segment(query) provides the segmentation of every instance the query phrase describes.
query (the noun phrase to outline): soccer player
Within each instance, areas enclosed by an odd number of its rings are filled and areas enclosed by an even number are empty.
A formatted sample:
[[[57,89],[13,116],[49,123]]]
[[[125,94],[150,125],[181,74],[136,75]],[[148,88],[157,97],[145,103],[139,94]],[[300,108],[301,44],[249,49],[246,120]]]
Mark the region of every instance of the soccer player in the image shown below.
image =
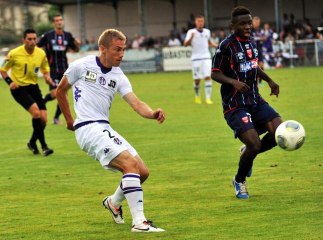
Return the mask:
[[[66,55],[67,51],[72,50],[78,53],[80,46],[80,42],[74,38],[72,34],[69,32],[64,31],[64,21],[61,15],[58,14],[53,17],[52,22],[54,26],[54,30],[52,30],[43,34],[37,43],[38,47],[42,47],[45,51],[50,65],[50,74],[56,85],[49,87],[50,93],[47,94],[44,99],[46,103],[55,99],[56,97],[56,88],[62,78],[64,73],[68,66],[68,60]],[[54,118],[53,123],[56,124],[60,124],[59,118],[61,111],[58,104],[57,107]]]
[[[239,139],[244,145],[241,152],[238,170],[233,180],[233,184],[237,198],[245,199],[249,197],[246,186],[246,176],[250,177],[253,163],[254,160],[258,154],[267,151],[276,146],[274,135],[276,129],[282,121],[278,113],[263,99],[259,93],[257,78],[258,76],[262,79],[267,82],[271,90],[271,95],[279,95],[279,86],[265,73],[261,69],[258,65],[258,52],[256,44],[254,40],[251,36],[252,20],[250,11],[245,7],[240,6],[233,9],[231,17],[231,26],[233,33],[220,43],[212,62],[212,79],[221,84],[221,92],[224,115],[227,123],[234,132],[234,136]],[[266,133],[261,139],[259,135]]]
[[[261,28],[261,21],[260,17],[256,16],[253,16],[252,21],[252,27],[251,34],[255,41],[257,46],[258,54],[258,64],[261,69],[264,70],[264,58],[262,49],[263,45],[263,41],[267,38],[264,36],[264,32]],[[258,79],[259,83],[261,83],[261,79]]]
[[[140,116],[150,119],[156,119],[159,123],[163,123],[165,119],[165,112],[161,109],[152,110],[148,105],[137,98],[128,79],[119,67],[124,55],[126,44],[126,36],[121,32],[114,29],[107,29],[101,35],[98,40],[99,52],[99,56],[88,56],[75,61],[70,66],[65,73],[57,89],[57,98],[62,111],[66,120],[68,130],[75,130],[76,139],[81,149],[88,153],[91,157],[99,161],[105,169],[119,170],[123,174],[121,182],[112,196],[108,196],[103,200],[103,204],[111,213],[116,224],[124,224],[122,213],[122,201],[126,198],[132,217],[132,232],[160,232],[164,230],[153,225],[151,221],[147,220],[144,214],[143,207],[143,196],[142,183],[148,178],[149,172],[145,164],[134,148],[119,134],[112,128],[109,122],[109,118],[111,105],[116,93],[119,93],[123,98]],[[71,87],[74,95],[74,107],[76,114],[75,121],[71,113],[67,96],[67,92]]]
[[[191,45],[192,49],[192,53],[191,57],[192,63],[192,73],[194,81],[193,85],[195,93],[195,103],[200,104],[202,103],[200,95],[200,80],[204,78],[205,80],[205,98],[206,104],[213,104],[213,101],[211,99],[212,91],[211,68],[211,55],[208,47],[216,47],[211,40],[211,34],[209,29],[204,28],[205,21],[204,16],[198,15],[195,19],[196,28],[188,30],[184,43],[184,46],[188,46]]]
[[[49,72],[50,70],[46,55],[44,51],[36,46],[37,35],[33,29],[26,29],[23,34],[23,45],[20,46],[9,51],[8,55],[0,69],[1,74],[6,83],[9,85],[12,96],[21,106],[29,112],[32,117],[33,132],[30,140],[27,144],[27,146],[35,155],[40,153],[39,152],[36,142],[38,140],[40,141],[43,152],[43,156],[47,156],[53,153],[53,150],[49,148],[46,143],[44,131],[47,120],[47,114],[46,107],[43,100],[40,89],[37,83],[38,75],[39,70],[43,75],[45,80],[49,85],[54,86],[55,84],[50,77]],[[11,68],[11,76],[7,73]]]

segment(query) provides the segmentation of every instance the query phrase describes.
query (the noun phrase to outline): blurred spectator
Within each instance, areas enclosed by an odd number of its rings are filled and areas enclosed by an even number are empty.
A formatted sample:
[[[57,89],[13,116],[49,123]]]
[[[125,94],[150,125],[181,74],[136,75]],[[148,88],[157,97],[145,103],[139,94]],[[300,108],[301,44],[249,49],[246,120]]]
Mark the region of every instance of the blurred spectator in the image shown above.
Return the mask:
[[[273,38],[273,31],[268,23],[264,23],[264,28],[262,32],[263,38],[262,50],[263,54],[264,62],[268,67],[272,67],[275,66],[274,54],[273,49],[273,42],[272,44]]]
[[[180,40],[183,45],[183,43],[186,37],[187,29],[184,27],[182,27],[180,35]]]
[[[263,40],[265,39],[263,31],[260,27],[261,23],[261,21],[260,17],[256,16],[255,15],[252,19],[252,35],[254,39],[256,42],[258,53],[258,64],[261,69],[264,69],[264,62],[262,51]]]
[[[214,46],[215,44],[216,48],[218,47],[219,43],[219,38],[216,33],[215,31],[212,31],[210,40],[213,44]]]
[[[219,43],[220,43],[226,38],[226,34],[223,28],[222,27],[219,31],[218,37],[219,39]]]
[[[89,42],[89,50],[91,51],[98,50],[98,47],[97,42],[94,36],[92,36]]]
[[[149,49],[147,48],[154,48],[155,42],[154,38],[150,36],[146,38],[145,37],[143,43],[139,46],[142,47]]]
[[[284,65],[289,65],[291,60],[299,58],[298,57],[298,55],[293,53],[293,44],[295,43],[295,39],[293,35],[289,32],[285,38],[283,44],[284,46],[282,55],[283,57],[284,62],[283,60]]]
[[[193,13],[192,12],[189,16],[189,20],[187,22],[187,29],[190,29],[195,28],[195,17]]]
[[[83,51],[88,51],[89,49],[89,41],[86,39],[82,39],[81,42],[80,47],[80,51],[85,52]]]
[[[322,40],[323,40],[323,24],[322,22],[318,28],[317,26],[316,38]]]
[[[142,45],[144,41],[144,37],[139,35],[140,34],[135,34],[134,39],[133,39],[131,44],[131,48],[136,49],[140,49],[138,48],[142,47]]]
[[[283,27],[283,31],[286,33],[289,32],[290,28],[289,30],[289,18],[287,13],[284,13],[283,15],[283,19],[282,23]]]
[[[178,36],[173,35],[175,34],[171,32],[170,35],[168,42],[168,44],[167,44],[169,47],[180,46],[182,45],[181,42],[177,37]]]

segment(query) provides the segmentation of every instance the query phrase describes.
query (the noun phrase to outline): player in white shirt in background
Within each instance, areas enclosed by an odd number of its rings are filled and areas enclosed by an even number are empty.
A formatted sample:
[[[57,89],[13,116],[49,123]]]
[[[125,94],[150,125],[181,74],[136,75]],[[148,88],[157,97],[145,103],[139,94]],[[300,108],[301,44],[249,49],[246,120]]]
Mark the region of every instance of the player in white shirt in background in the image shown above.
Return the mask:
[[[210,41],[211,34],[209,29],[204,28],[205,21],[204,16],[198,15],[195,19],[196,28],[188,30],[184,43],[184,46],[188,46],[191,45],[192,49],[192,53],[191,57],[192,63],[192,72],[194,81],[195,101],[196,104],[200,104],[202,103],[200,95],[200,80],[205,78],[205,100],[207,104],[213,104],[213,101],[211,99],[212,91],[211,68],[212,61],[211,58],[211,54],[208,47],[217,47]]]
[[[126,36],[121,32],[114,29],[107,29],[101,35],[98,40],[99,52],[99,56],[88,56],[80,59],[72,63],[65,73],[57,89],[57,99],[66,120],[67,128],[70,130],[75,131],[76,139],[80,147],[90,156],[100,162],[104,169],[118,170],[123,173],[121,183],[112,196],[107,196],[103,201],[103,206],[110,211],[115,222],[118,224],[124,223],[121,205],[123,200],[126,199],[132,215],[132,232],[160,232],[164,230],[153,225],[151,221],[147,220],[144,214],[143,207],[143,193],[141,185],[148,177],[149,171],[145,164],[134,148],[119,134],[113,130],[109,123],[109,112],[111,105],[116,93],[119,93],[128,104],[140,115],[145,118],[155,119],[161,124],[165,119],[165,112],[161,109],[153,110],[145,103],[138,99],[132,90],[131,84],[128,79],[119,67],[124,55],[126,47]],[[75,121],[70,110],[67,92],[72,87],[74,102],[74,107],[76,114]]]

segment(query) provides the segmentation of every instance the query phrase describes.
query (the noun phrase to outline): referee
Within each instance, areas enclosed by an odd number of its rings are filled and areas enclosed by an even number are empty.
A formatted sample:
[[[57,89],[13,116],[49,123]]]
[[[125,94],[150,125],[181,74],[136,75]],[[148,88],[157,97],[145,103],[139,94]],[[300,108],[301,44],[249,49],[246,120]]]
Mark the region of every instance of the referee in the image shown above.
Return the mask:
[[[37,36],[35,30],[31,29],[26,29],[23,34],[23,45],[20,46],[11,50],[0,68],[0,72],[5,82],[9,85],[12,96],[19,104],[31,114],[32,118],[32,122],[33,132],[29,142],[28,141],[27,146],[35,155],[40,153],[39,152],[36,142],[38,139],[40,143],[45,157],[53,153],[53,150],[48,147],[46,143],[44,131],[47,120],[47,113],[45,103],[44,103],[40,89],[37,83],[39,70],[43,75],[45,80],[49,85],[54,86],[55,84],[49,75],[50,68],[44,51],[36,46]],[[11,76],[9,76],[7,72],[11,68]]]

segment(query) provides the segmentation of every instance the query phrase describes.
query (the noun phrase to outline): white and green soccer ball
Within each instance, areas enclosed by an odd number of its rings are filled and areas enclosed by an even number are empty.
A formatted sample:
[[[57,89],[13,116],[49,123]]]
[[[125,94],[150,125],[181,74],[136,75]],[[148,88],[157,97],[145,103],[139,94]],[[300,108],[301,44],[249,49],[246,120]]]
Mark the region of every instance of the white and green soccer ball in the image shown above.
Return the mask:
[[[276,130],[275,135],[275,139],[278,146],[283,149],[287,151],[292,151],[298,149],[304,144],[305,140],[305,130],[303,126],[298,122],[294,120],[287,120],[280,124]]]

